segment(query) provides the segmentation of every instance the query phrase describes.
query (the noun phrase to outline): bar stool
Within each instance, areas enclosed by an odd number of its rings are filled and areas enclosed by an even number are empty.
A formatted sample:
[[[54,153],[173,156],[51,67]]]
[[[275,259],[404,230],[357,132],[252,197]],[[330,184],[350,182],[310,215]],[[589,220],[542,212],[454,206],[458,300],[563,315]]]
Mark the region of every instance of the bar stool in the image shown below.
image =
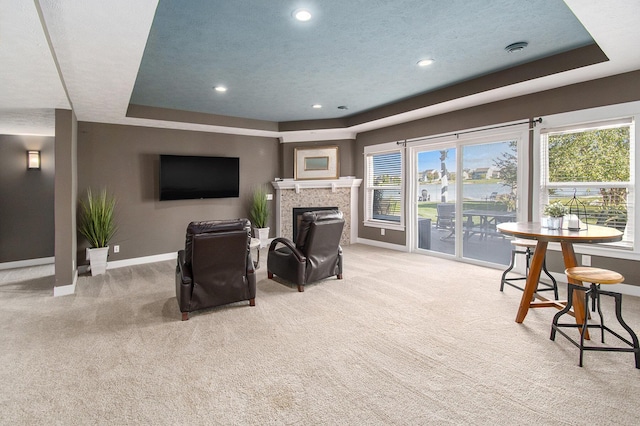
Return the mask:
[[[531,258],[538,242],[534,240],[516,239],[511,241],[512,246],[511,261],[507,269],[503,272],[501,280],[500,291],[503,291],[505,283],[506,284],[523,291],[523,288],[515,284],[513,281],[526,280],[528,276]],[[549,291],[554,291],[554,299],[558,300],[558,289],[556,279],[548,272],[546,265],[546,261],[543,261],[542,270],[550,279],[552,283],[539,282],[536,292]],[[524,254],[526,261],[525,276],[507,278],[507,274],[515,267],[515,258],[516,254]],[[541,283],[545,288],[540,288]]]
[[[579,366],[582,367],[583,361],[583,352],[587,350],[602,351],[631,352],[635,353],[635,366],[640,369],[640,347],[638,339],[635,333],[622,319],[621,308],[622,295],[620,293],[600,290],[600,285],[623,283],[624,278],[620,273],[604,269],[591,267],[573,267],[565,270],[567,277],[574,280],[592,283],[589,288],[579,285],[568,283],[568,298],[566,307],[557,313],[553,319],[550,339],[555,340],[556,330],[580,349],[580,355]],[[597,309],[600,319],[600,324],[588,324],[589,315],[585,312],[584,324],[558,324],[559,318],[570,311],[573,303],[573,294],[574,290],[585,292],[584,301],[585,311],[590,297],[592,301],[592,312]],[[600,295],[612,296],[615,300],[615,311],[617,319],[621,326],[630,334],[632,341],[626,339],[605,325],[600,304]],[[605,347],[585,346],[584,341],[587,328],[601,328],[601,340],[604,344],[604,332],[608,331],[630,347]],[[579,343],[570,337],[560,329],[561,327],[582,328]]]

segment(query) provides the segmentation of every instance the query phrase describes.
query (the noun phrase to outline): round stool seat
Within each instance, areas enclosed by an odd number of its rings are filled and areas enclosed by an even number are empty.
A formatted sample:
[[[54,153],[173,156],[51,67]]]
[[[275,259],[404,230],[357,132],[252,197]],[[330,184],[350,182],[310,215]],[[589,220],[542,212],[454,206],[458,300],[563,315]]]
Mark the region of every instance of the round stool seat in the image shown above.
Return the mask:
[[[511,241],[511,245],[518,247],[523,247],[534,248],[538,245],[536,240],[516,239]]]
[[[601,284],[616,284],[624,281],[624,276],[617,272],[605,269],[590,267],[573,267],[565,269],[565,274],[572,279],[585,282]]]

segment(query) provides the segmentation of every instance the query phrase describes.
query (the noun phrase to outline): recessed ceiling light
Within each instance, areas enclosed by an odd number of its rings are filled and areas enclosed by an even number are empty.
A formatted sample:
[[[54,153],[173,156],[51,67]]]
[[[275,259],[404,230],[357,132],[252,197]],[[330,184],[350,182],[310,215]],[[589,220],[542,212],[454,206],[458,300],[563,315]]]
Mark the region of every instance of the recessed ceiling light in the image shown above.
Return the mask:
[[[418,60],[417,65],[421,67],[425,67],[430,65],[434,63],[434,59],[423,59],[419,61]]]
[[[227,90],[227,88],[223,86],[216,86],[214,87],[215,91],[220,92],[226,92]]]
[[[322,105],[320,104],[316,104],[312,105],[312,108],[317,109],[323,108],[322,107]]]
[[[310,12],[308,10],[304,9],[298,9],[293,12],[293,14],[294,18],[299,21],[305,22],[310,20],[312,16]]]
[[[509,45],[505,47],[505,50],[510,53],[513,53],[520,52],[529,45],[528,44],[527,42],[518,42]]]

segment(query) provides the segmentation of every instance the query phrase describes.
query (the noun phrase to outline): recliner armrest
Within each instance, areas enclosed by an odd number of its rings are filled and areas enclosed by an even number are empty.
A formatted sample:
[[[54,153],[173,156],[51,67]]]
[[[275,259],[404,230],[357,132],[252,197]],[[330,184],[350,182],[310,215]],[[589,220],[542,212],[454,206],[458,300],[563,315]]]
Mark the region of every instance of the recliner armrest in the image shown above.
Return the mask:
[[[278,237],[271,241],[269,248],[269,253],[275,250],[278,243],[282,244],[288,248],[296,258],[297,261],[301,263],[306,263],[306,256],[296,248],[295,244],[290,240],[286,238],[282,237]]]
[[[192,281],[192,273],[191,266],[186,263],[185,254],[185,250],[179,250],[177,260],[177,265],[181,278],[182,284],[186,285],[190,285]]]
[[[247,264],[246,271],[247,275],[251,274],[255,274],[255,265],[252,259],[250,249],[248,249],[247,256]]]

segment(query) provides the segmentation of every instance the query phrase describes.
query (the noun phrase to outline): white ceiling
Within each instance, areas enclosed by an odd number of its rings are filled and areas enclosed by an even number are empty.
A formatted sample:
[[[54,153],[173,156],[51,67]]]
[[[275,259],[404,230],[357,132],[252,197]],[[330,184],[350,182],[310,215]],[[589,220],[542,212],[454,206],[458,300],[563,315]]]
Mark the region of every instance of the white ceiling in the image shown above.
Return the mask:
[[[640,27],[636,22],[640,12],[640,0],[564,0],[568,6],[610,60],[605,62],[484,92],[347,128],[294,132],[280,132],[132,118],[126,115],[157,6],[157,0],[90,0],[80,1],[58,0],[0,0],[0,122],[0,134],[53,134],[53,108],[69,108],[69,98],[79,121],[87,121],[277,137],[288,140],[338,139],[352,136],[359,132],[472,106],[588,80],[640,69],[640,49],[633,47],[640,45]]]

